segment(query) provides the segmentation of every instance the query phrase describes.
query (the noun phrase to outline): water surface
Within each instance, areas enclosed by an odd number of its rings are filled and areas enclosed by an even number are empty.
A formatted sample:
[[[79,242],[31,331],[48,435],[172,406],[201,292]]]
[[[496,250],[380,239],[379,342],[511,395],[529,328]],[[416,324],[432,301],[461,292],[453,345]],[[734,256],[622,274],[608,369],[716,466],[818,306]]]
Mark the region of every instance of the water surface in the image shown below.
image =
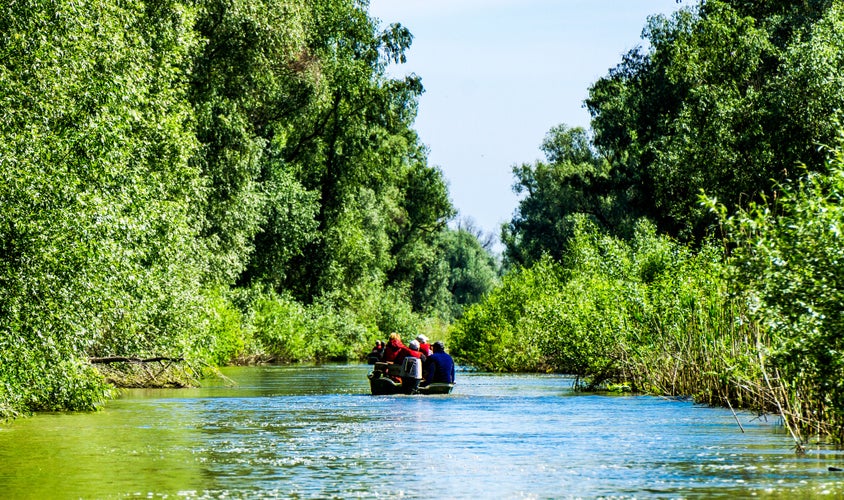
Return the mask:
[[[730,410],[707,408],[683,401],[641,396],[578,395],[571,391],[571,379],[555,376],[460,373],[454,393],[447,396],[369,396],[365,365],[312,366],[231,368],[224,371],[237,384],[229,387],[219,380],[197,390],[130,390],[99,412],[87,414],[45,414],[0,425],[0,490],[5,498],[374,498],[510,498],[635,497],[696,498],[765,496],[786,498],[844,497],[844,473],[828,472],[828,466],[844,466],[844,453],[816,448],[801,458],[794,454],[792,442],[773,420],[739,413],[743,434]]]

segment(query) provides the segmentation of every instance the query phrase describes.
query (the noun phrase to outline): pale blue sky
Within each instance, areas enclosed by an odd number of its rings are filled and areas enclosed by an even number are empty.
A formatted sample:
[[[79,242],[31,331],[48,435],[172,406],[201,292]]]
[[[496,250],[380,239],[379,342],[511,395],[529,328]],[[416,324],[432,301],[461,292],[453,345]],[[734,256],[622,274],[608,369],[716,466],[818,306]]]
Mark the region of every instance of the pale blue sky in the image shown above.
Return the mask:
[[[673,0],[370,0],[370,13],[385,25],[399,21],[415,35],[406,64],[391,67],[391,74],[398,77],[413,72],[420,76],[426,91],[422,96],[415,128],[429,149],[429,162],[440,167],[448,180],[451,198],[461,215],[471,217],[480,228],[499,236],[501,223],[509,221],[519,201],[512,190],[511,166],[543,158],[539,146],[547,131],[559,123],[589,128],[589,114],[583,106],[590,85],[620,62],[622,55],[643,42],[640,35],[650,14],[669,14],[693,2],[678,4]]]

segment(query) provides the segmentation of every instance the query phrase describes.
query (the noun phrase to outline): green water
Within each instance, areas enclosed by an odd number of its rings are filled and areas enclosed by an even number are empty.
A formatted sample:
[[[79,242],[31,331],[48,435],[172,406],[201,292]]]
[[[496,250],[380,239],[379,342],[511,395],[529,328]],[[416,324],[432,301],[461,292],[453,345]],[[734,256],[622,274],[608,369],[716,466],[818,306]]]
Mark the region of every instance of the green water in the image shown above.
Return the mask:
[[[551,376],[503,376],[460,372],[454,393],[447,396],[369,396],[365,365],[335,365],[322,367],[250,367],[225,370],[236,386],[214,382],[200,389],[129,391],[97,413],[40,415],[0,425],[0,494],[4,498],[569,498],[586,497],[734,498],[738,497],[825,498],[844,497],[844,473],[828,472],[828,466],[844,466],[844,453],[818,448],[799,458],[775,421],[740,413],[744,434],[728,410],[706,408],[684,401],[645,397],[572,394],[570,378]]]

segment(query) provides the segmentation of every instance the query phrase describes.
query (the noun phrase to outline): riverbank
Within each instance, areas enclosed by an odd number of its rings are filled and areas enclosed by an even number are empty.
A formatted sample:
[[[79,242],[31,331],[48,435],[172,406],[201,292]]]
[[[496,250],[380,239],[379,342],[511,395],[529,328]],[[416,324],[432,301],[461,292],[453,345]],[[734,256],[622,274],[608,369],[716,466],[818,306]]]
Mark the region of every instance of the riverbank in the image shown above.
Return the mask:
[[[603,234],[583,218],[568,249],[565,262],[559,263],[547,258],[531,267],[510,272],[483,303],[471,307],[452,330],[453,348],[459,358],[484,370],[499,372],[548,371],[573,374],[584,388],[591,389],[612,385],[629,387],[635,392],[671,396],[692,396],[698,403],[779,415],[800,452],[809,443],[844,443],[841,409],[832,393],[823,391],[835,378],[811,376],[801,366],[814,366],[817,361],[799,342],[810,337],[804,333],[787,334],[761,314],[758,302],[754,307],[752,289],[736,286],[735,262],[726,258],[720,246],[706,245],[694,251],[658,234],[644,221],[630,243]]]

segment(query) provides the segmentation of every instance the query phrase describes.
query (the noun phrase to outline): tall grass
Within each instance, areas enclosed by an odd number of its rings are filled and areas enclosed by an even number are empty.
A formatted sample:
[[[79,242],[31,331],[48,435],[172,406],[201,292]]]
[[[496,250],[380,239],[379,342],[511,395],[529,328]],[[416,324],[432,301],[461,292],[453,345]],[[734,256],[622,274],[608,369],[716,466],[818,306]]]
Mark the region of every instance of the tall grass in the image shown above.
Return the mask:
[[[749,314],[769,335],[768,342],[760,347],[759,358],[778,404],[790,416],[792,432],[819,436],[830,435],[838,444],[844,442],[844,290],[844,149],[832,150],[822,172],[806,172],[802,178],[779,186],[778,195],[771,200],[749,206],[728,217],[725,208],[712,200],[703,200],[720,216],[725,235],[732,244],[729,270],[734,283],[738,283],[741,296],[749,306]]]
[[[675,396],[691,396],[701,403],[780,414],[800,447],[810,433],[840,441],[843,437],[827,407],[819,409],[801,376],[785,369],[780,359],[769,355],[783,346],[769,325],[761,321],[746,296],[734,284],[731,263],[725,259],[722,246],[708,245],[695,252],[657,233],[649,222],[640,222],[630,243],[604,235],[585,219],[580,220],[561,264],[545,259],[530,268],[510,273],[484,303],[472,306],[452,330],[454,353],[465,362],[493,371],[552,371],[576,375],[579,387],[589,390],[623,387],[633,391]]]

